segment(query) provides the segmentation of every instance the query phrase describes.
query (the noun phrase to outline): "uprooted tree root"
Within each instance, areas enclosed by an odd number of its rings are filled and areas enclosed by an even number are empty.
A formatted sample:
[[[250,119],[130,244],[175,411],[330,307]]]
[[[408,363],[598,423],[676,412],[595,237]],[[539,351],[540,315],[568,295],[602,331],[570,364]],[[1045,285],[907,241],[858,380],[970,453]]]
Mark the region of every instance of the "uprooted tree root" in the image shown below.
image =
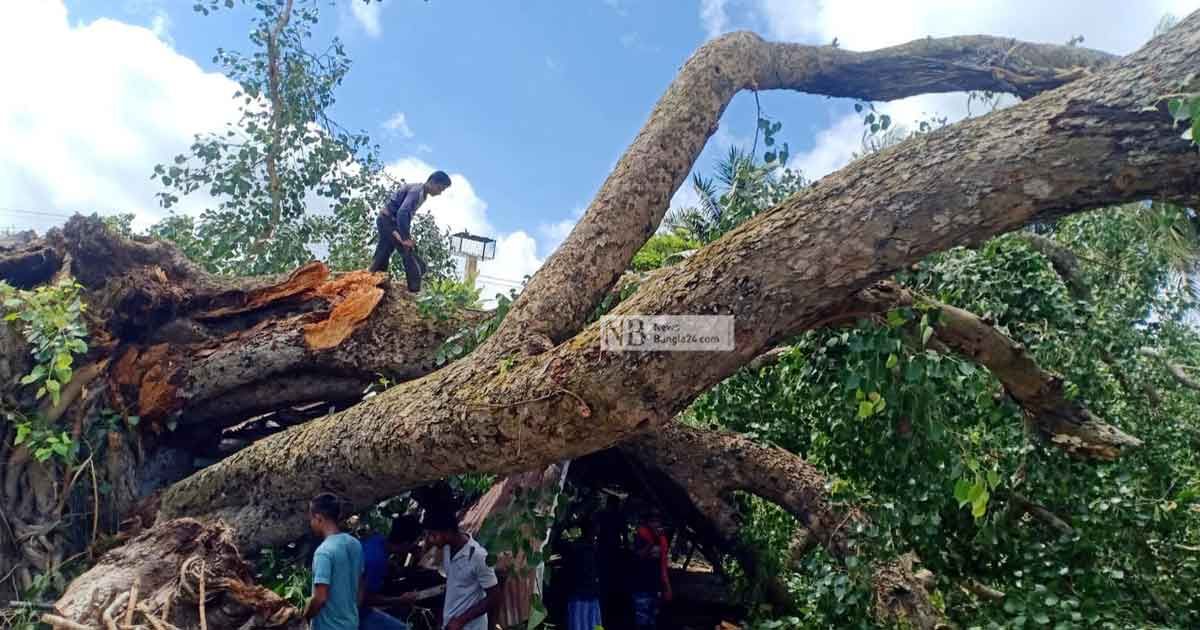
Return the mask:
[[[159,630],[201,628],[234,628],[248,630],[256,628],[299,629],[305,626],[299,611],[278,595],[253,583],[253,573],[233,543],[230,529],[222,523],[205,523],[192,519],[179,519],[165,523],[134,538],[125,545],[106,554],[89,570],[74,581],[56,604],[56,610],[43,616],[43,621],[56,628],[76,629],[81,628],[113,630],[132,627]]]

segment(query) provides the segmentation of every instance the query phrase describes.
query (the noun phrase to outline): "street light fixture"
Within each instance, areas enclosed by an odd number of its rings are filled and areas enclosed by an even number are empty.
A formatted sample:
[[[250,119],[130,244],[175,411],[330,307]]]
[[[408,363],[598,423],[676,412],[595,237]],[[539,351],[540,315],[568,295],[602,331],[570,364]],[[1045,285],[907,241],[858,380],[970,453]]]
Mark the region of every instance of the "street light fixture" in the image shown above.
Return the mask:
[[[465,280],[473,286],[475,278],[478,274],[477,263],[481,260],[491,260],[495,258],[495,252],[496,240],[478,235],[473,235],[465,230],[450,236],[450,253],[465,259]]]

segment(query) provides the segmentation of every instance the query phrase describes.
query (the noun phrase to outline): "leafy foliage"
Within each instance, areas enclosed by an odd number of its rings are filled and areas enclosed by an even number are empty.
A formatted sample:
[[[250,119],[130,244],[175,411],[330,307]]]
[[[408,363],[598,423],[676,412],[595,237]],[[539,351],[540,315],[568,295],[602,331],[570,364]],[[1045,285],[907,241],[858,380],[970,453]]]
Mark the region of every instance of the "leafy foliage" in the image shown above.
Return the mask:
[[[440,366],[464,357],[480,345],[495,332],[509,311],[517,296],[516,289],[510,289],[510,295],[496,294],[496,305],[489,317],[480,323],[468,326],[448,338],[439,348],[435,355],[435,363]]]
[[[674,232],[654,234],[635,255],[631,263],[631,268],[635,271],[647,271],[665,266],[672,258],[681,253],[697,249],[701,244],[698,240],[692,237],[686,230],[678,229]]]
[[[1083,399],[1104,419],[1144,439],[1147,446],[1112,463],[1075,462],[1025,431],[1023,413],[991,375],[968,358],[944,354],[925,346],[939,322],[938,310],[920,304],[835,329],[815,330],[796,337],[774,368],[740,372],[696,400],[685,415],[689,422],[736,431],[800,454],[829,474],[832,501],[866,508],[873,527],[855,534],[864,553],[844,564],[817,550],[789,571],[785,555],[795,522],[778,508],[755,497],[742,497],[742,543],[759,550],[766,575],[782,574],[797,599],[795,617],[758,619],[754,628],[873,627],[869,581],[874,563],[913,549],[939,579],[933,597],[963,627],[1191,627],[1200,622],[1200,607],[1191,588],[1200,573],[1200,516],[1200,471],[1194,458],[1200,397],[1171,383],[1163,368],[1136,357],[1140,346],[1167,348],[1180,364],[1200,365],[1192,275],[1200,247],[1195,212],[1167,204],[1145,202],[1074,217],[1031,230],[1077,257],[1084,295],[1025,234],[1006,235],[974,248],[937,253],[895,278],[914,292],[974,312],[1026,347],[1040,364],[1064,374],[1066,395]],[[748,194],[762,183],[738,184],[740,176],[766,171],[753,156],[734,150],[713,176],[723,189],[698,176],[694,185],[711,190],[701,207],[674,219],[673,228],[708,242],[771,205],[766,195]],[[910,134],[879,137],[896,125],[862,105],[865,152],[878,151]],[[962,587],[971,579],[1005,593],[1001,601],[980,600]],[[1070,525],[1068,535],[1029,512],[1025,499]],[[1157,407],[1148,404],[1140,384],[1164,392]],[[755,576],[746,576],[746,593],[756,594]],[[916,132],[936,128],[937,118]]]
[[[507,564],[506,570],[513,576],[524,576],[545,561],[545,551],[541,544],[544,534],[558,518],[569,501],[555,500],[560,488],[552,483],[530,489],[517,487],[514,491],[511,502],[502,509],[493,513],[484,521],[476,538],[489,551],[487,561],[490,566],[495,566],[501,557],[506,555],[515,560]],[[531,606],[531,616],[526,625],[529,630],[543,626],[549,615],[540,597],[535,594]]]
[[[283,550],[268,548],[261,551],[256,561],[256,581],[285,599],[293,606],[303,609],[311,591],[312,577],[311,570],[293,554]]]
[[[54,404],[58,404],[61,388],[71,380],[75,356],[87,352],[87,330],[82,318],[86,308],[80,296],[81,286],[73,281],[66,281],[53,285],[44,285],[31,290],[20,290],[0,281],[0,299],[3,305],[5,322],[16,322],[26,340],[31,344],[34,363],[33,369],[20,380],[21,385],[34,385],[38,387],[36,396],[39,400],[48,394]]]
[[[8,412],[5,417],[15,428],[14,446],[25,446],[37,462],[43,463],[53,458],[66,465],[74,464],[79,448],[78,443],[65,431],[50,425],[36,413],[31,419],[16,412]]]
[[[418,299],[418,307],[423,316],[443,322],[456,312],[468,308],[478,308],[480,290],[469,282],[452,279],[433,278],[423,290]]]

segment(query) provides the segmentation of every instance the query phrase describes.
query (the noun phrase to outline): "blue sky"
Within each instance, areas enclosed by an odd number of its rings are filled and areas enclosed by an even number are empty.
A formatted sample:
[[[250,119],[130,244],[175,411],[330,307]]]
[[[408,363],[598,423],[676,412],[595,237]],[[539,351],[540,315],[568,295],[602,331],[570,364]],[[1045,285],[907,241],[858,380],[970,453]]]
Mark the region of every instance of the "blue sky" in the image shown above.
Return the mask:
[[[1163,13],[1183,14],[1200,7],[1200,0],[1095,1],[975,0],[670,0],[430,0],[389,0],[368,7],[359,0],[340,0],[324,8],[317,41],[339,36],[355,64],[339,95],[336,118],[346,126],[371,131],[396,173],[412,179],[436,166],[456,176],[455,194],[431,201],[427,208],[447,227],[484,231],[500,238],[499,258],[482,272],[510,280],[535,270],[570,228],[687,56],[709,37],[747,27],[771,39],[827,44],[835,35],[846,49],[870,49],[931,35],[988,33],[1056,43],[1084,34],[1084,45],[1125,54],[1144,42]],[[210,62],[217,46],[247,50],[245,9],[203,17],[191,11],[191,0],[24,0],[0,5],[0,53],[18,90],[0,90],[0,226],[47,228],[73,211],[135,211],[146,225],[162,213],[154,206],[150,168],[185,148],[192,133],[217,128],[233,115],[230,84]],[[848,102],[775,91],[761,95],[765,113],[783,122],[795,166],[816,178],[847,163],[858,144],[861,125]],[[702,171],[732,144],[749,145],[755,125],[753,97],[741,94],[731,106],[697,166]],[[910,122],[925,112],[959,118],[966,114],[965,95],[917,97],[884,106],[898,123]],[[198,212],[207,200],[198,198],[183,204],[184,211]]]
[[[415,156],[435,167],[464,174],[487,203],[490,225],[503,233],[569,221],[584,207],[643,122],[678,68],[708,36],[693,4],[683,2],[566,2],[551,0],[518,3],[441,0],[388,0],[370,9],[357,0],[323,8],[324,22],[315,39],[342,38],[355,66],[338,94],[337,119],[347,126],[368,130],[383,147],[386,161]],[[129,2],[112,6],[85,0],[66,2],[71,17],[86,22],[105,17],[149,25],[166,10],[167,30],[175,49],[207,70],[216,70],[210,59],[216,47],[246,49],[247,9],[202,16],[189,11],[190,3]],[[756,117],[751,100],[743,97],[729,110],[721,151],[733,132],[752,137]],[[823,118],[824,100],[789,94],[788,110],[794,119]],[[400,128],[383,127],[399,113],[404,114]],[[540,255],[552,244],[543,238]]]

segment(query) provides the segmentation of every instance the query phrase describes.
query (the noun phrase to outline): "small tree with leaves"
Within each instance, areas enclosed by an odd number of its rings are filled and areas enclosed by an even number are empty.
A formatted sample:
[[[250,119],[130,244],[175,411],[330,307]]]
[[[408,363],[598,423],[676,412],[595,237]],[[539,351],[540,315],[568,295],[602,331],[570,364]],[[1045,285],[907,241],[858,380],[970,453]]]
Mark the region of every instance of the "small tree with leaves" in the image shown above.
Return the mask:
[[[318,53],[310,48],[320,9],[318,0],[242,1],[256,11],[250,34],[251,54],[219,48],[212,60],[238,83],[239,117],[223,131],[198,135],[187,153],[176,156],[172,163],[156,165],[153,175],[165,188],[157,195],[162,208],[173,209],[182,196],[205,191],[217,201],[194,221],[173,216],[155,233],[160,236],[186,238],[186,251],[215,273],[258,274],[286,271],[309,260],[324,246],[335,269],[365,266],[373,233],[372,211],[397,183],[385,174],[378,148],[364,131],[350,131],[329,117],[336,91],[352,65],[337,37]],[[414,225],[420,249],[435,275],[446,275],[451,267],[444,239],[430,218],[420,218]],[[205,0],[193,8],[204,15],[237,5],[233,0]]]

